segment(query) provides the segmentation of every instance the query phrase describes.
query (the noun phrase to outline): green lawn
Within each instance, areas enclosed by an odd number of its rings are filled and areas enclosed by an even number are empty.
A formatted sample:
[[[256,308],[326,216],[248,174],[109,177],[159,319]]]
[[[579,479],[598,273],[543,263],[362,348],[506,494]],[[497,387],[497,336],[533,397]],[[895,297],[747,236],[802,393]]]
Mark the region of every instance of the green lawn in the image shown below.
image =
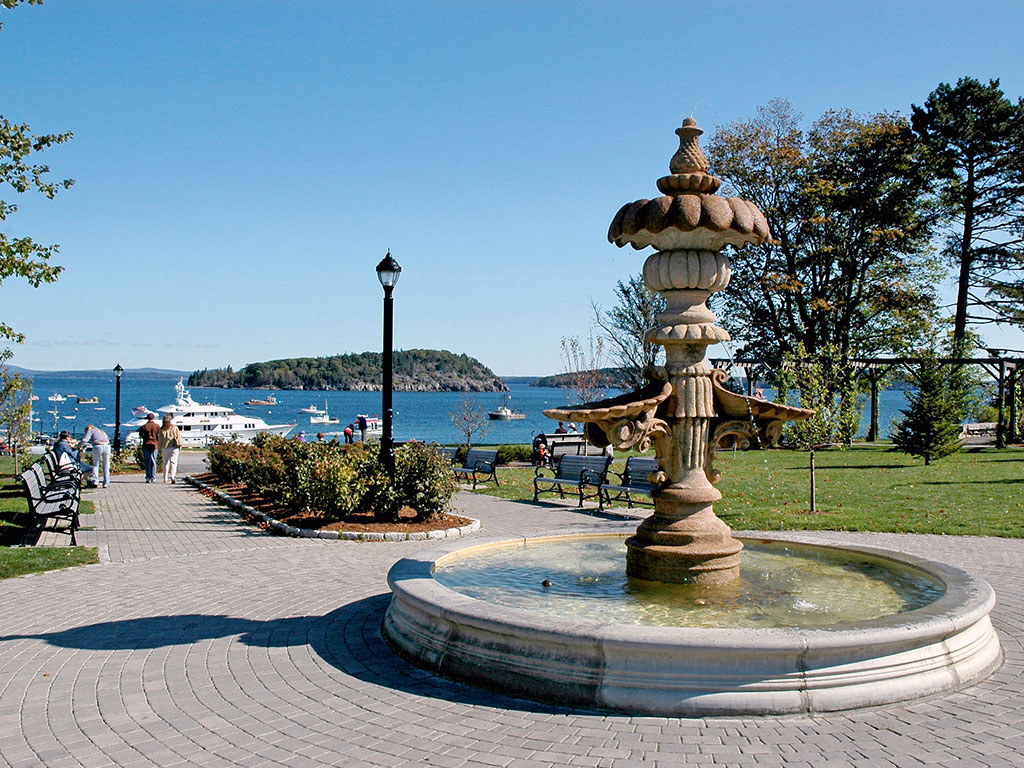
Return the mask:
[[[716,514],[734,529],[777,530],[859,530],[1024,537],[1024,449],[985,449],[962,452],[925,466],[922,462],[895,451],[887,444],[858,444],[850,449],[816,452],[817,513],[809,513],[809,486],[808,453],[780,450],[720,453],[714,465],[724,474],[718,486],[724,498],[715,504]],[[477,492],[513,499],[532,499],[533,468],[500,468],[501,487],[485,486]]]
[[[13,478],[14,466],[13,457],[0,457],[0,578],[5,578],[72,566],[98,562],[97,548],[85,547],[13,547],[8,545],[22,543],[24,518],[28,513],[28,505],[19,482]],[[83,500],[80,505],[80,515],[92,514],[94,510],[93,502]]]
[[[97,548],[77,546],[73,547],[0,547],[0,579],[15,577],[27,574],[99,562]]]

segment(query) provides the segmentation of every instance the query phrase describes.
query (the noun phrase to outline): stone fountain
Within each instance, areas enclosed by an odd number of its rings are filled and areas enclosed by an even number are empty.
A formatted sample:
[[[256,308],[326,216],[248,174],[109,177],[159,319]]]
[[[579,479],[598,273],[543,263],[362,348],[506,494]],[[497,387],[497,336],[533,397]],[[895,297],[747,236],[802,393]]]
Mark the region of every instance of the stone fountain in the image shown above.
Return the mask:
[[[769,714],[820,712],[878,705],[949,692],[977,682],[999,667],[1002,651],[989,617],[996,596],[986,583],[958,569],[898,553],[862,548],[797,548],[763,537],[751,541],[741,570],[742,544],[713,512],[718,474],[712,465],[717,446],[775,443],[785,421],[806,418],[811,412],[732,393],[724,386],[726,374],[706,366],[706,347],[729,338],[705,303],[730,280],[729,262],[721,249],[762,243],[770,236],[764,216],[751,202],[715,195],[719,187],[697,142],[701,131],[689,117],[677,131],[681,143],[658,187],[664,196],[626,204],[613,219],[608,238],[618,246],[655,247],[642,269],[646,286],[664,296],[668,307],[645,337],[666,348],[666,365],[648,371],[646,386],[610,400],[545,411],[551,418],[583,422],[588,440],[597,446],[656,451],[655,511],[633,532],[628,525],[607,524],[592,532],[559,531],[529,539],[445,543],[397,562],[387,577],[393,595],[381,628],[391,647],[414,663],[448,676],[540,701],[650,715]],[[924,598],[915,602],[897,594],[893,607],[878,611],[871,596],[866,614],[841,613],[856,587],[813,587],[802,576],[761,594],[789,596],[797,618],[765,621],[765,604],[754,601],[755,625],[733,621],[736,596],[753,583],[765,580],[767,567],[754,565],[765,547],[781,548],[786,562],[807,559],[809,576],[822,560],[834,560],[840,573],[856,572],[883,586],[904,582],[922,584]],[[653,626],[644,616],[610,621],[607,594],[630,603],[667,592],[673,604],[666,621]],[[593,599],[579,596],[581,582],[599,582],[607,576],[584,573],[596,558],[610,563],[620,577],[623,539],[627,580]],[[803,617],[805,592],[840,607],[836,617],[810,624]],[[462,589],[445,575],[468,563],[469,581],[487,581],[485,592]],[[710,623],[702,617],[707,603],[719,603]],[[520,574],[506,579],[503,563],[511,561]],[[590,554],[611,541],[613,556]],[[488,589],[499,581],[512,602]],[[533,559],[547,547],[556,547],[547,560]],[[527,604],[519,599],[532,590],[539,599]]]
[[[655,478],[655,511],[627,542],[627,573],[634,578],[673,583],[723,583],[738,577],[741,545],[713,511],[713,503],[722,497],[713,484],[719,476],[712,466],[713,453],[723,439],[735,441],[759,430],[762,441],[777,441],[783,421],[805,419],[813,412],[734,394],[723,386],[725,373],[711,370],[706,363],[707,346],[731,339],[706,304],[711,295],[727,288],[731,265],[721,249],[762,244],[770,235],[765,217],[754,204],[735,197],[726,198],[716,195],[722,181],[708,173],[709,166],[697,140],[703,132],[690,117],[676,131],[681,144],[669,164],[670,173],[656,182],[664,196],[632,202],[620,208],[610,227],[608,239],[620,247],[628,244],[638,250],[651,246],[659,249],[644,262],[643,275],[647,288],[664,296],[668,309],[657,317],[659,325],[646,331],[645,340],[665,347],[667,365],[647,372],[650,385],[634,393],[609,400],[543,412],[555,420],[583,422],[588,440],[599,446],[646,450],[654,442],[659,469]]]

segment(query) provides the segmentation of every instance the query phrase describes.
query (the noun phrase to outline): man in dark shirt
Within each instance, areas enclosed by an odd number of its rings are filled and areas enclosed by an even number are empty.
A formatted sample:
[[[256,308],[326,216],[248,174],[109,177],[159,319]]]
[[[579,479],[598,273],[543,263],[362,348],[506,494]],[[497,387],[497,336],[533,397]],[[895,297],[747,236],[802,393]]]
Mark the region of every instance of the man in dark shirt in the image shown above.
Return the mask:
[[[155,483],[156,471],[156,459],[160,426],[155,422],[155,413],[148,413],[147,422],[139,428],[139,434],[141,438],[146,476],[146,483]]]

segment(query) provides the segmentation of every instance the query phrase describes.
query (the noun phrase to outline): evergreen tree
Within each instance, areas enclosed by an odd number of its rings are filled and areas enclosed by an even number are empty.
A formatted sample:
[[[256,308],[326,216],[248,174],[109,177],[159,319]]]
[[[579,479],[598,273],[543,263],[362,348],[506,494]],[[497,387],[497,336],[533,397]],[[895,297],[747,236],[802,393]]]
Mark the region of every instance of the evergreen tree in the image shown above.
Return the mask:
[[[945,213],[947,242],[943,253],[959,268],[953,340],[966,340],[968,322],[1024,322],[1019,303],[1024,285],[1024,100],[1009,101],[995,79],[986,84],[965,76],[954,87],[942,82],[929,96],[922,107],[913,106],[912,127],[929,152],[932,169],[941,187],[936,199]],[[988,310],[984,315],[969,316],[971,306]]]
[[[908,408],[900,412],[904,415],[895,424],[890,438],[900,450],[913,456],[923,457],[926,465],[933,459],[943,458],[959,450],[960,422],[966,388],[964,380],[963,366],[953,366],[952,375],[948,364],[939,361],[934,346],[929,350],[919,353],[920,361],[912,372],[911,381],[917,387],[917,391],[908,394]]]

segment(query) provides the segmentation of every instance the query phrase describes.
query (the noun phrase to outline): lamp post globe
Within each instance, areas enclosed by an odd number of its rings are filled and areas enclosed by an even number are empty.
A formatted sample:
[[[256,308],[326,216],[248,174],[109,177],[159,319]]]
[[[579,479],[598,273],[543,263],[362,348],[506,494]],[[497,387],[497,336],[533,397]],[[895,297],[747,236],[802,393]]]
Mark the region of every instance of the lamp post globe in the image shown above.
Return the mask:
[[[121,379],[124,369],[119,363],[113,368],[116,378],[115,417],[115,427],[113,445],[113,452],[116,459],[120,460],[120,408],[121,386]]]
[[[384,291],[384,310],[382,364],[383,371],[382,394],[382,420],[381,461],[393,485],[396,474],[395,452],[392,427],[393,409],[392,401],[393,385],[393,291],[401,272],[401,267],[388,251],[386,255],[376,267],[376,273]],[[389,509],[388,514],[392,521],[397,521],[398,509]]]

